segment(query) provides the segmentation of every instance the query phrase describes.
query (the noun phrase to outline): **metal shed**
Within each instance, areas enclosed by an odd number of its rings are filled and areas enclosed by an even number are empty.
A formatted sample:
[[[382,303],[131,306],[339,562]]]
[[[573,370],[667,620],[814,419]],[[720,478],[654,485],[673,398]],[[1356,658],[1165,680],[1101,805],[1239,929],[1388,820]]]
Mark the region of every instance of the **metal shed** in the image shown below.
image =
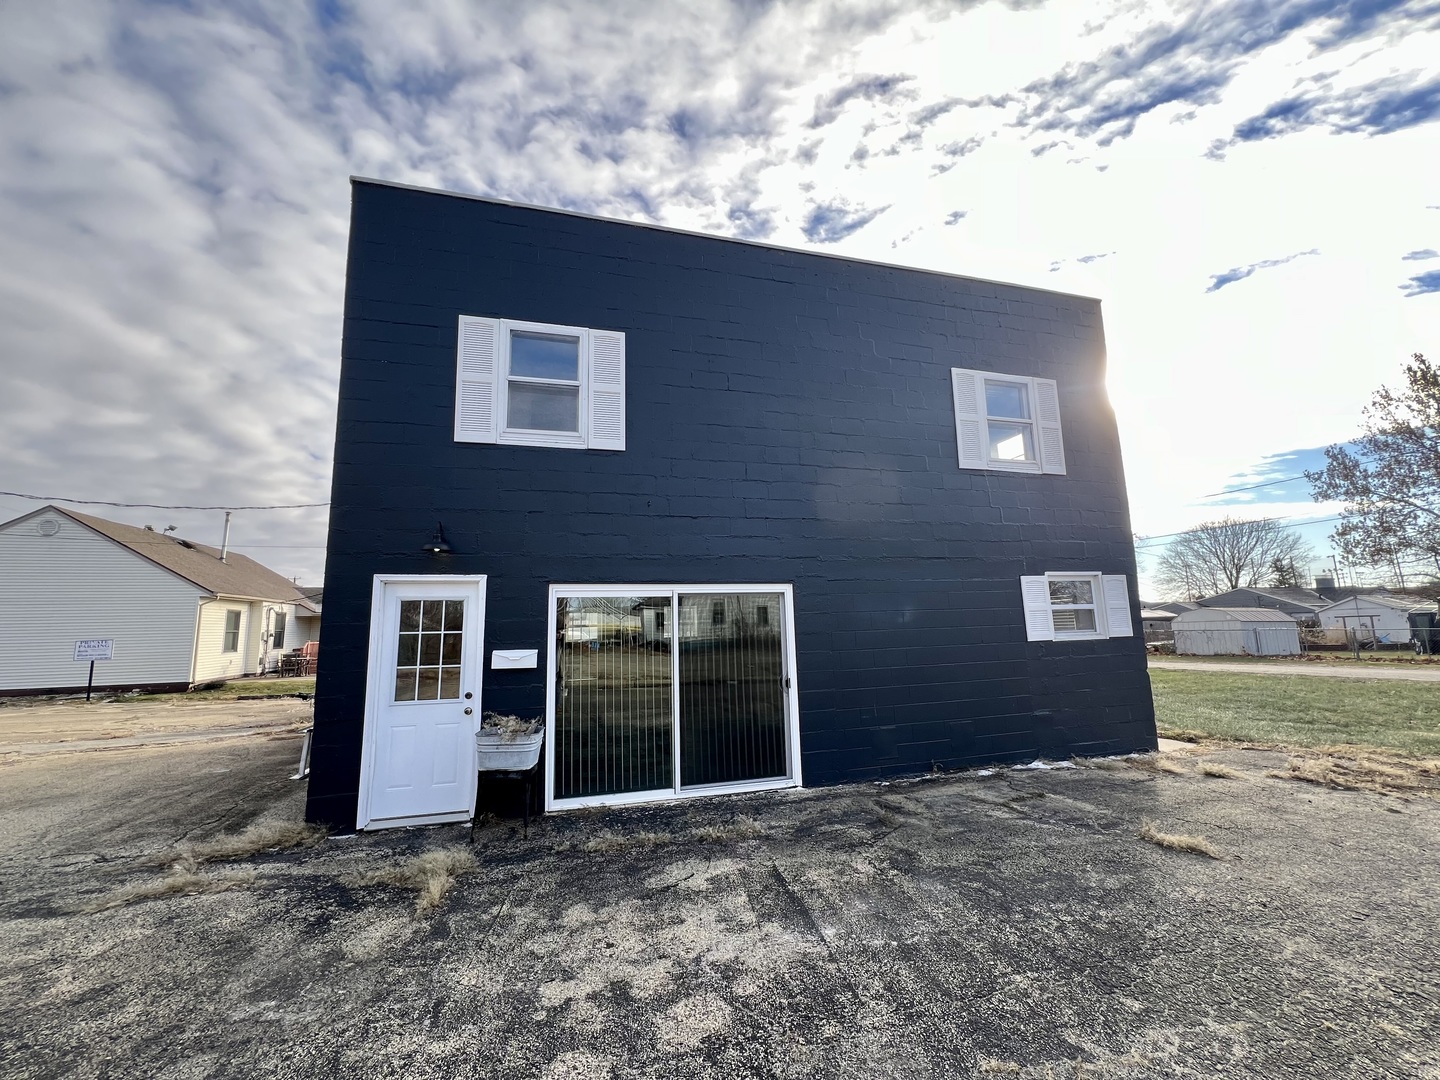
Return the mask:
[[[1258,656],[1295,655],[1300,653],[1298,629],[1295,619],[1275,609],[1244,608],[1202,608],[1179,614],[1173,621],[1176,653],[1184,655],[1254,655]]]

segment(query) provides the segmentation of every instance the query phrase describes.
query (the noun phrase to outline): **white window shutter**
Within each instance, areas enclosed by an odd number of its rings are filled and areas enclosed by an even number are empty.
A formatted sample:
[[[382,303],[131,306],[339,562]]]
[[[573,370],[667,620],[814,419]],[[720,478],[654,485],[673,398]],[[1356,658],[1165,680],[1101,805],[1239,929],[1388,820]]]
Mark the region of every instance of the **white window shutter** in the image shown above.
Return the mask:
[[[1134,636],[1127,579],[1124,575],[1104,575],[1102,579],[1102,588],[1109,637]]]
[[[1062,438],[1057,383],[1053,380],[1035,378],[1032,382],[1034,386],[1038,441],[1043,473],[1066,474],[1066,469]]]
[[[1023,576],[1020,578],[1026,627],[1027,641],[1054,640],[1054,630],[1051,601],[1047,581],[1044,576]]]
[[[459,319],[457,343],[457,371],[454,439],[458,442],[493,443],[497,441],[497,397],[501,382],[498,371],[497,347],[499,338],[499,320],[461,315]]]
[[[587,446],[592,449],[624,451],[626,438],[625,365],[625,336],[623,332],[592,330],[590,336],[589,432]]]
[[[979,372],[952,368],[952,388],[956,422],[959,466],[963,468],[985,469],[989,463],[985,435],[984,399],[981,385],[982,378]]]

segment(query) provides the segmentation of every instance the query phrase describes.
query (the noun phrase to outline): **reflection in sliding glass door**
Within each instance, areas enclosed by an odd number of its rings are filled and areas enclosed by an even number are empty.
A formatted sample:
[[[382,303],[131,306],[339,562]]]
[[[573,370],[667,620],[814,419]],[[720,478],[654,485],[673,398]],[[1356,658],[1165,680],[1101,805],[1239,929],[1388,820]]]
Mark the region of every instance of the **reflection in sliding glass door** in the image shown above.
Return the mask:
[[[792,663],[789,590],[781,586],[676,586],[553,587],[554,635],[552,658],[548,804],[630,803],[687,794],[797,785],[798,736],[787,664]]]
[[[565,799],[643,792],[673,788],[673,700],[670,595],[658,596],[570,596],[557,599],[555,657],[554,798]]]
[[[787,776],[783,641],[781,633],[782,595],[767,593],[682,593],[678,598],[681,787],[747,782]]]

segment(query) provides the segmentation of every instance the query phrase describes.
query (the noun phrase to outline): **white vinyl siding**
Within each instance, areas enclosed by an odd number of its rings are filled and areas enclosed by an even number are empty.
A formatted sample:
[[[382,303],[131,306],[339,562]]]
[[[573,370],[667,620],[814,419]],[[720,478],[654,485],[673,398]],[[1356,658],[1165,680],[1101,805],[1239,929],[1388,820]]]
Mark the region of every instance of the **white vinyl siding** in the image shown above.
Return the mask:
[[[1127,576],[1084,572],[1066,573],[1056,572],[1044,575],[1022,576],[1020,581],[1027,640],[1078,640],[1134,636]],[[1059,596],[1072,584],[1082,585],[1084,595],[1065,597]],[[1093,616],[1094,629],[1086,625]]]
[[[118,685],[189,681],[197,602],[201,590],[82,525],[55,513],[15,520],[0,529],[0,690],[84,687],[89,665],[72,660],[74,641],[85,638],[114,638],[114,659],[95,663],[95,685]],[[37,526],[44,520],[57,526],[52,536],[42,536]]]
[[[1062,475],[1066,473],[1057,382],[1053,380],[968,369],[953,368],[952,374],[952,403],[955,414],[959,467],[969,469],[1042,473]],[[991,392],[1003,397],[1015,398],[1015,407],[993,412],[989,404]],[[1014,436],[1014,452],[995,453],[996,443],[1003,443],[1002,431]]]
[[[624,451],[626,433],[625,336],[622,332],[462,315],[458,320],[454,436],[456,442],[495,443]],[[573,376],[550,376],[512,371],[512,343],[517,333],[523,338],[549,337],[575,339],[577,365]],[[522,427],[512,394],[527,391],[536,395],[578,393],[575,429]]]
[[[223,597],[202,602],[199,616],[194,681],[200,683],[257,672],[264,603]],[[225,651],[227,613],[231,611],[240,611],[240,620],[237,649],[232,652]]]
[[[260,648],[263,653],[263,670],[268,673],[278,670],[281,657],[299,650],[307,641],[319,639],[320,617],[297,605],[270,604],[264,605],[259,626]],[[277,645],[274,639],[277,620],[284,618],[284,640]]]

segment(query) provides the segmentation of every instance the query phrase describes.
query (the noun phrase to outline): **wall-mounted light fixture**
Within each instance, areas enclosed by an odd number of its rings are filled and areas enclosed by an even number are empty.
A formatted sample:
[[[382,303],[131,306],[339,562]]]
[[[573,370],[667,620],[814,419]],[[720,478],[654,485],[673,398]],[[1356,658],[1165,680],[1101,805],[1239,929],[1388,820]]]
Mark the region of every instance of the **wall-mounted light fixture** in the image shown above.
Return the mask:
[[[449,554],[452,550],[445,536],[442,523],[437,522],[437,527],[429,541],[424,544],[422,550],[428,553],[438,555]]]

